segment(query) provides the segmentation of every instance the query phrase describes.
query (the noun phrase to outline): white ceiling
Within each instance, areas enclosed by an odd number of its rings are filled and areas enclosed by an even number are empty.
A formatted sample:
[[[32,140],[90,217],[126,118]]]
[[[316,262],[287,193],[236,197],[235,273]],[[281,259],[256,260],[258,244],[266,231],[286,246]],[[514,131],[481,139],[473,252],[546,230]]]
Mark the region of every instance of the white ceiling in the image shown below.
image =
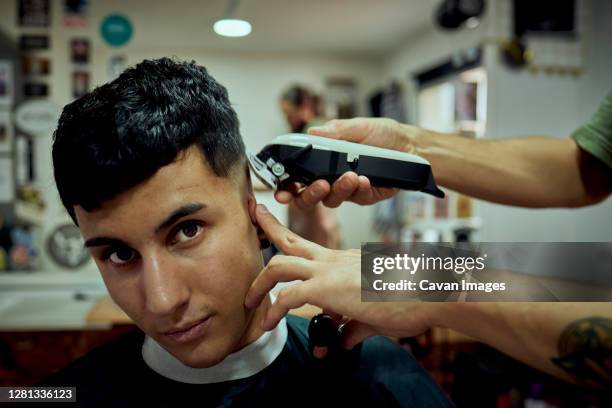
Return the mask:
[[[228,4],[228,0],[158,0],[136,1],[115,0],[91,3],[95,13],[124,12],[133,20],[135,28],[133,43],[145,47],[198,47],[214,50],[265,52],[327,53],[346,55],[382,56],[406,43],[411,36],[433,24],[433,10],[440,0],[241,0],[233,17],[249,20],[254,28],[250,36],[241,39],[219,37],[212,30],[212,23],[224,15]]]

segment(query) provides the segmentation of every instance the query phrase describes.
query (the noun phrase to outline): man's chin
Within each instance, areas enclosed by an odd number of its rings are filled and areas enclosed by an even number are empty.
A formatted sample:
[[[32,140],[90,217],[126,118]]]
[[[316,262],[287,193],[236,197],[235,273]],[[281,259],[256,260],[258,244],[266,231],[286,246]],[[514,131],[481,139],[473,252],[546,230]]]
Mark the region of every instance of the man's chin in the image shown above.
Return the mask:
[[[183,364],[189,367],[194,368],[208,368],[216,365],[223,361],[228,355],[222,355],[215,358],[211,358],[205,357],[207,358],[198,357],[183,359],[177,357]]]
[[[231,352],[231,347],[224,347],[221,345],[217,345],[208,340],[206,340],[195,346],[185,345],[170,345],[164,344],[164,348],[185,365],[192,368],[207,368],[216,365],[225,359]]]

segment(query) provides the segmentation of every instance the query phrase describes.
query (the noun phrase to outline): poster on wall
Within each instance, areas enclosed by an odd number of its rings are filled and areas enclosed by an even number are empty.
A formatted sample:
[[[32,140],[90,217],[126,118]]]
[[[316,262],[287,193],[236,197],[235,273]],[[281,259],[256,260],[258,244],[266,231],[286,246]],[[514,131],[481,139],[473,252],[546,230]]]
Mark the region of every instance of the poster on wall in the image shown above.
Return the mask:
[[[18,0],[18,22],[21,27],[50,27],[49,0]]]
[[[14,95],[13,86],[14,82],[13,77],[13,71],[12,62],[5,60],[0,60],[0,106],[8,106],[12,105],[13,101],[13,93]]]
[[[72,83],[73,97],[77,98],[82,96],[89,91],[89,73],[84,71],[74,71],[72,78]]]
[[[71,40],[70,45],[71,55],[71,59],[73,63],[84,64],[89,62],[90,47],[90,43],[88,39],[82,38],[76,38]]]
[[[11,151],[11,148],[13,136],[13,128],[11,120],[11,116],[9,111],[0,111],[0,153],[8,152]]]

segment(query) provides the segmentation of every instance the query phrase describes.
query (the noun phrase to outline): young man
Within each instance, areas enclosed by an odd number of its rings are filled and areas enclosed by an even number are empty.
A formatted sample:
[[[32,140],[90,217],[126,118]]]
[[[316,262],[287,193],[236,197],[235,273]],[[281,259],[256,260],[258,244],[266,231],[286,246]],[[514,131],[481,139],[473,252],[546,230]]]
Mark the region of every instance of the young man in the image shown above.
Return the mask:
[[[258,229],[255,216],[256,202],[252,192],[237,117],[228,100],[227,93],[201,66],[164,59],[142,62],[115,79],[65,107],[55,133],[53,156],[56,182],[62,202],[81,231],[112,298],[141,329],[99,348],[48,379],[44,385],[76,386],[77,401],[83,405],[126,406],[138,405],[161,406],[190,403],[208,406],[285,404],[293,400],[301,404],[343,402],[436,406],[449,404],[428,376],[409,354],[380,337],[365,343],[361,350],[321,362],[310,357],[306,320],[290,316],[272,332],[263,334],[261,323],[271,303],[268,297],[252,311],[243,307],[247,290],[262,268],[261,242],[265,237]]]

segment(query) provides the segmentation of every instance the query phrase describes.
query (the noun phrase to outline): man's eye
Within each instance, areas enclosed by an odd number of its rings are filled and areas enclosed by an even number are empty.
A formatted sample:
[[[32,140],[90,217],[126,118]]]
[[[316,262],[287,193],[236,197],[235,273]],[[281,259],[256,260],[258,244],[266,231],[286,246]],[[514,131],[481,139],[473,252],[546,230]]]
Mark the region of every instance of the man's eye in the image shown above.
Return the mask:
[[[171,245],[174,245],[192,240],[202,232],[203,228],[201,224],[194,222],[186,222],[181,225],[175,230],[176,232],[172,238]]]
[[[108,258],[113,264],[117,265],[121,265],[125,264],[129,262],[135,258],[135,251],[129,248],[120,248],[110,252]]]

